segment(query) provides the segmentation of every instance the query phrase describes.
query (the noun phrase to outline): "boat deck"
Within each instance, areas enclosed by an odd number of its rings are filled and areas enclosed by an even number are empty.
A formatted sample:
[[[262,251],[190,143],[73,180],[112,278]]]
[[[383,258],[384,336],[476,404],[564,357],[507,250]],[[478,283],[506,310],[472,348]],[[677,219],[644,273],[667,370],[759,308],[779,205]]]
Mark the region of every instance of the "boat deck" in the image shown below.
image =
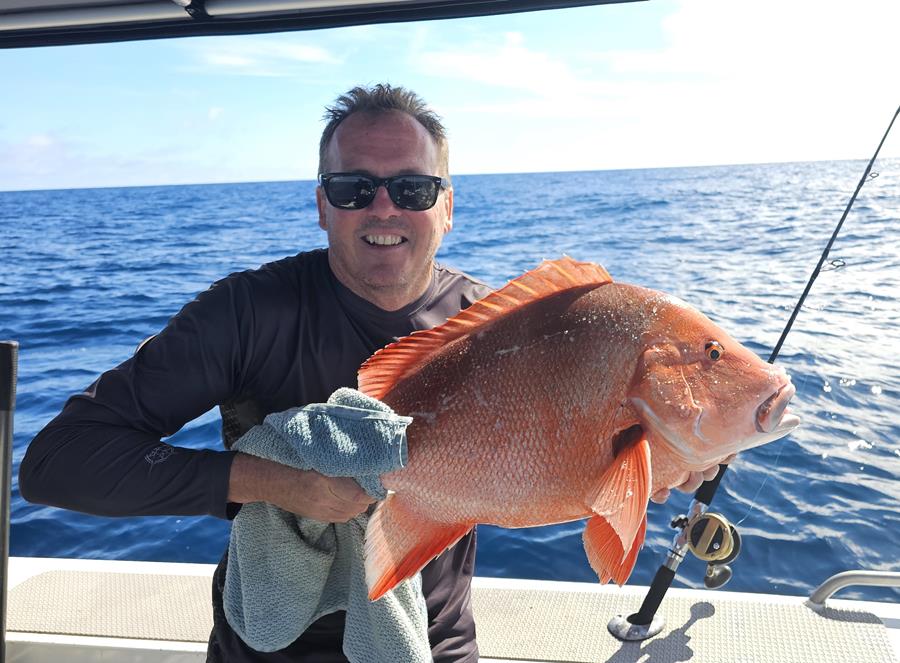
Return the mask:
[[[642,642],[620,642],[608,633],[606,625],[613,615],[635,613],[646,592],[646,587],[616,587],[591,584],[476,578],[473,587],[479,645],[484,663],[506,661],[665,663],[679,661],[819,663],[899,663],[900,655],[900,605],[829,599],[826,609],[816,612],[805,604],[805,597],[671,589],[661,609],[667,624],[660,635]],[[14,663],[111,661],[183,663],[203,661],[211,623],[210,592],[211,565],[26,558],[10,559],[8,613],[7,660]]]

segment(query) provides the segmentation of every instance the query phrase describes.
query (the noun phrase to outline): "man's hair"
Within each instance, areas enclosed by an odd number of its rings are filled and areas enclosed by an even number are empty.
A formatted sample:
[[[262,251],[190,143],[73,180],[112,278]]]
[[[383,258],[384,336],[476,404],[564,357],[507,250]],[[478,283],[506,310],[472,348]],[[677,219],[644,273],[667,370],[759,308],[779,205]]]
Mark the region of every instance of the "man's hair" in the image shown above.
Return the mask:
[[[439,116],[427,106],[423,99],[414,92],[403,87],[380,83],[369,88],[358,86],[337,98],[333,106],[328,106],[323,117],[327,122],[320,141],[319,154],[319,173],[325,172],[325,156],[328,145],[340,123],[353,113],[368,113],[374,115],[380,115],[395,111],[406,113],[419,122],[429,133],[439,150],[439,161],[440,175],[449,179],[449,151],[446,131]]]

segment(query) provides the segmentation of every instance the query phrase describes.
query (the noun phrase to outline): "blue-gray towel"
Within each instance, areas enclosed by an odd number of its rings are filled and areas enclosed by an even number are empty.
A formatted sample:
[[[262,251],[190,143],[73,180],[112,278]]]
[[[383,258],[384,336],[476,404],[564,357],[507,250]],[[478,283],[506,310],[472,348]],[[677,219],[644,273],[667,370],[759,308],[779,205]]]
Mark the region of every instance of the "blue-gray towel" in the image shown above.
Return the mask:
[[[427,613],[419,575],[401,584],[374,603],[368,600],[364,564],[364,541],[368,514],[363,514],[346,523],[324,523],[300,517],[263,502],[245,504],[233,522],[224,594],[224,608],[229,624],[249,646],[265,653],[284,648],[300,636],[313,621],[336,610],[347,610],[343,649],[350,661],[364,663],[428,662],[432,660],[427,634]],[[405,429],[412,419],[395,414],[387,405],[348,387],[335,392],[325,404],[314,404],[270,415],[236,442],[233,449],[302,469],[312,469],[329,476],[353,476],[372,498],[382,499],[387,495],[378,475],[401,468],[406,462]]]

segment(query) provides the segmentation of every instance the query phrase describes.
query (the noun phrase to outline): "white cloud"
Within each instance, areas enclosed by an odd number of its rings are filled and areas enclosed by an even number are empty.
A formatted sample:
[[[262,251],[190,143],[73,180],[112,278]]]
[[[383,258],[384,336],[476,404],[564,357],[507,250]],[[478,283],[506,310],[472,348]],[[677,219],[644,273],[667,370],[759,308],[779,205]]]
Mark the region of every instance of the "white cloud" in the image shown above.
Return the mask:
[[[220,107],[210,107],[208,111],[207,116],[210,121],[215,121],[219,119],[224,113],[224,109]]]
[[[553,85],[576,86],[579,82],[563,59],[539,51],[529,50],[521,33],[510,32],[503,35],[502,43],[487,43],[465,44],[458,48],[423,52],[416,56],[423,71],[441,72],[442,76],[455,78],[509,89],[525,91],[544,96]]]
[[[861,0],[855,4],[762,1],[743,5],[715,0],[693,0],[671,4],[672,12],[663,20],[663,44],[653,49],[604,50],[578,45],[552,52],[535,48],[524,34],[489,35],[448,48],[431,47],[418,55],[425,68],[446,78],[467,81],[468,91],[442,110],[451,126],[467,115],[477,117],[484,131],[503,144],[517,170],[655,166],[866,157],[873,150],[898,102],[900,1],[892,0]],[[496,155],[487,153],[491,141],[484,142],[470,163],[497,163]],[[900,154],[900,140],[885,147],[885,154]]]
[[[57,141],[53,136],[46,134],[34,134],[26,138],[24,142],[25,145],[37,151],[53,148]]]
[[[300,42],[295,34],[281,40],[275,40],[256,37],[225,37],[214,41],[204,40],[199,46],[191,45],[192,50],[196,50],[196,57],[205,68],[214,70],[220,73],[266,77],[295,75],[303,68],[311,65],[336,64],[341,61],[325,48]]]
[[[676,133],[716,138],[720,147],[708,140],[698,147],[708,153],[705,159],[723,160],[714,153],[729,151],[742,161],[863,157],[870,153],[899,100],[896,67],[900,59],[900,42],[896,31],[900,21],[900,4],[894,0],[863,0],[851,3],[774,2],[766,0],[743,6],[711,0],[684,1],[664,23],[668,44],[657,51],[606,53],[612,71],[646,82],[646,95],[637,97],[647,105],[658,86],[653,82],[663,76],[681,87],[681,94],[658,96],[651,108],[665,110],[655,115],[631,106],[646,119],[648,128],[661,125],[670,136]],[[655,139],[684,149],[688,146],[659,132]]]
[[[25,188],[52,188],[69,186],[69,182],[78,182],[73,186],[90,186],[91,184],[80,179],[87,173],[89,178],[93,178],[98,168],[103,169],[106,176],[122,170],[123,163],[114,163],[115,159],[105,160],[92,158],[82,144],[54,133],[43,133],[26,136],[23,140],[8,142],[0,142],[0,190],[11,190]]]
[[[257,64],[253,59],[243,56],[230,53],[214,52],[202,54],[206,64],[217,67],[230,68],[248,68]]]
[[[160,143],[155,149],[110,150],[105,146],[55,134],[39,134],[14,142],[0,141],[0,191],[28,189],[86,188],[100,186],[135,186],[195,183],[199,181],[221,182],[283,179],[296,176],[296,167],[289,162],[292,153],[265,162],[222,159],[222,153],[213,154],[196,148],[196,144]]]

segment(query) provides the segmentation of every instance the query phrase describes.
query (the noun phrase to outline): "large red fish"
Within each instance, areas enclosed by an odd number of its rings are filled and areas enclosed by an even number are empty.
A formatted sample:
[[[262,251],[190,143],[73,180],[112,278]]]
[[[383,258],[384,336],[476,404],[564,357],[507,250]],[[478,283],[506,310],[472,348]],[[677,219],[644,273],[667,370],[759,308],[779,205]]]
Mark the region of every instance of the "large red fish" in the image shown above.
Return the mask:
[[[366,537],[366,573],[370,599],[377,599],[465,535],[478,522],[513,528],[557,523],[590,517],[583,536],[586,553],[601,582],[625,583],[644,539],[649,494],[684,483],[689,472],[706,469],[733,453],[783,437],[800,422],[785,409],[795,390],[784,370],[766,363],[689,305],[657,291],[613,282],[603,267],[566,258],[545,263],[476,303],[438,328],[409,336],[375,354],[360,368],[359,389],[414,419],[408,429],[408,465],[381,478],[390,493],[370,517]]]

